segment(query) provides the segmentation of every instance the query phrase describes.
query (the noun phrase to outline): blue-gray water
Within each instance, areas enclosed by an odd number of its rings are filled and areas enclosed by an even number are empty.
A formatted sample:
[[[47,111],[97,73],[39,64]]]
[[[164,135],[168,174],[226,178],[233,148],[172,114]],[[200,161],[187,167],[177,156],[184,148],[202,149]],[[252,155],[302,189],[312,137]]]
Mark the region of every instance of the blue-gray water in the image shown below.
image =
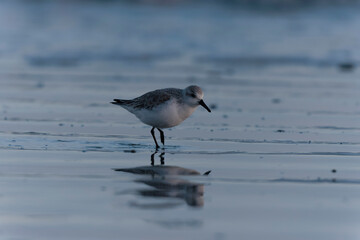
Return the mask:
[[[359,239],[359,197],[360,95],[358,66],[360,57],[360,10],[357,2],[338,1],[327,4],[322,1],[288,1],[285,5],[275,1],[264,1],[216,1],[196,3],[191,1],[139,1],[135,4],[125,1],[1,1],[0,16],[0,239],[272,239]],[[166,148],[156,153],[149,129],[128,112],[109,103],[114,98],[132,98],[154,89],[165,87],[185,87],[191,83],[203,87],[205,101],[213,109],[211,114],[199,108],[187,121],[170,130],[165,130]]]

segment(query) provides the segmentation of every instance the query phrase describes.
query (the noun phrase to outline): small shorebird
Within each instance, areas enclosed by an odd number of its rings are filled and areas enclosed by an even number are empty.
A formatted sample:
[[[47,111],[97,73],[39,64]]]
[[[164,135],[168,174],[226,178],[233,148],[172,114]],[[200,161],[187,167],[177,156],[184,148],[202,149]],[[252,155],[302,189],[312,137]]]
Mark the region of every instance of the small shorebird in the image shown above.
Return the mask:
[[[151,133],[157,148],[159,148],[154,132],[155,127],[159,131],[162,144],[165,145],[164,132],[160,129],[173,127],[179,124],[191,115],[199,105],[203,106],[208,112],[212,112],[203,100],[203,93],[200,87],[193,85],[184,89],[170,88],[154,90],[134,99],[130,100],[114,99],[111,103],[122,107],[135,115],[139,120],[148,125],[152,126]]]

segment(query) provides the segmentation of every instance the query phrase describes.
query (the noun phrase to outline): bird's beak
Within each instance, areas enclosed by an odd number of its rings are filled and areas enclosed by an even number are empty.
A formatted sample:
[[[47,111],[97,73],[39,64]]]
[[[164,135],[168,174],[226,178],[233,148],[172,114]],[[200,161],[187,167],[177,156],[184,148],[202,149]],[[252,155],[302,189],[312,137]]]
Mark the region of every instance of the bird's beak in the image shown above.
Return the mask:
[[[200,99],[199,104],[203,107],[209,112],[211,112],[210,108],[209,108],[202,99],[201,101]]]

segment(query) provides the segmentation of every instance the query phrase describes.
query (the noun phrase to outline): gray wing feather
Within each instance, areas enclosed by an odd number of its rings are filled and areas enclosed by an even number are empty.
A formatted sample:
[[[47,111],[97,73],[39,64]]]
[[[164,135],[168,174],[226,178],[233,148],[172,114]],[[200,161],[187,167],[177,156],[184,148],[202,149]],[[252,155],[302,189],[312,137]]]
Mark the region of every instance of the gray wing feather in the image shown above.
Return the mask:
[[[167,88],[169,89],[162,89],[149,92],[141,96],[134,99],[133,99],[131,104],[133,108],[140,109],[151,109],[170,100],[173,96],[178,102],[181,101],[181,93],[182,95],[181,89]]]
[[[182,96],[182,90],[180,89],[172,88],[169,88],[165,89],[161,89],[152,91],[144,94],[139,97],[130,100],[114,99],[114,102],[111,103],[122,106],[130,110],[129,108],[138,109],[148,109],[150,110],[155,107],[168,101],[172,98],[176,98],[176,101],[181,102]]]

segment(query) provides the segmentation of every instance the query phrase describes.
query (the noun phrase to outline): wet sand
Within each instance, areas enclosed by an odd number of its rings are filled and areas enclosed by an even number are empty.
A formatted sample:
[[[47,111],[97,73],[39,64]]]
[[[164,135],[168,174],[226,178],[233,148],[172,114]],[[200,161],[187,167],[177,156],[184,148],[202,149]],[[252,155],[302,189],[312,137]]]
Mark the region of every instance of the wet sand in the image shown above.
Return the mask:
[[[5,2],[0,19],[11,16],[14,26],[1,28],[0,33],[5,39],[0,51],[0,155],[0,239],[9,239],[296,239],[359,239],[360,185],[359,169],[360,141],[359,107],[360,103],[359,72],[356,68],[359,57],[359,36],[351,30],[360,23],[356,8],[350,7],[300,10],[289,13],[261,13],[208,6],[204,8],[184,6],[167,7],[118,4],[42,3]],[[156,153],[149,126],[144,125],[128,112],[109,103],[114,98],[132,98],[154,89],[166,87],[185,87],[192,84],[201,85],[205,94],[204,100],[213,109],[211,114],[201,107],[181,125],[165,131],[166,147]],[[348,62],[354,63],[354,70],[338,66]],[[229,27],[234,31],[225,31],[223,26]]]

